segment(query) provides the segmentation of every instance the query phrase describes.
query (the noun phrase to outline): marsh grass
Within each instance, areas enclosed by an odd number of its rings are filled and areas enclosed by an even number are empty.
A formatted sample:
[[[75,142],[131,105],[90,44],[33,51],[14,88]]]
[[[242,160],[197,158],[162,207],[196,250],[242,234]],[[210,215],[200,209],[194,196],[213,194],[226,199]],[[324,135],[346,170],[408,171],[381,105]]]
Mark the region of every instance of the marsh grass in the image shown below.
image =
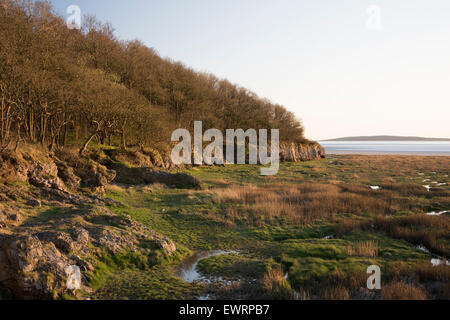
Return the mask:
[[[408,199],[402,198],[392,191],[384,190],[378,192],[356,185],[347,184],[341,185],[314,183],[305,183],[300,185],[238,186],[234,186],[214,190],[217,202],[226,206],[225,216],[230,220],[239,223],[261,225],[265,223],[287,223],[299,225],[307,225],[319,220],[346,213],[362,215],[366,214],[387,215],[403,210],[407,211],[417,208]]]
[[[215,256],[202,260],[198,263],[198,270],[207,276],[220,277],[223,279],[231,280],[246,279],[248,280],[259,279],[264,275],[267,270],[271,269],[274,262],[272,261],[265,261],[257,258],[236,254],[228,254],[226,255],[221,255]]]
[[[298,163],[282,163],[278,175],[270,178],[259,176],[259,167],[253,166],[196,167],[184,170],[204,181],[207,190],[187,190],[158,187],[143,187],[109,190],[108,195],[126,205],[112,208],[116,213],[129,215],[190,249],[234,249],[255,254],[249,261],[246,257],[227,257],[203,261],[202,265],[209,273],[231,275],[240,269],[243,276],[256,273],[261,278],[257,285],[233,282],[231,286],[218,288],[214,296],[230,299],[253,297],[286,297],[290,285],[303,297],[314,299],[372,299],[377,298],[365,289],[367,280],[366,267],[371,264],[381,265],[383,272],[383,285],[388,286],[384,298],[391,298],[404,292],[407,297],[424,297],[419,290],[426,291],[426,298],[448,298],[450,293],[448,275],[450,266],[431,267],[429,255],[414,248],[419,244],[425,245],[434,253],[448,253],[450,240],[449,215],[426,217],[425,212],[450,209],[450,189],[449,185],[427,191],[423,186],[423,179],[448,183],[449,162],[447,157],[355,156],[338,156],[339,165],[327,160]],[[161,281],[166,281],[180,290],[175,296],[191,297],[190,292],[199,290],[169,278],[170,272],[158,272],[154,279],[146,279],[156,287],[147,289],[138,285],[140,294],[129,293],[133,296],[162,297],[168,286]],[[282,265],[284,271],[290,271],[287,282],[282,272],[258,267],[270,261]],[[381,186],[381,190],[370,190],[371,185]]]
[[[262,283],[264,289],[266,294],[267,298],[272,299],[283,300],[289,300],[294,298],[292,289],[288,281],[285,280],[284,275],[282,268],[279,265],[278,267],[274,267],[268,270],[264,276]]]
[[[381,291],[382,299],[385,300],[426,300],[427,296],[426,292],[421,288],[412,284],[407,284],[403,282],[397,281],[399,282],[393,282],[383,287]]]
[[[324,299],[329,300],[349,300],[351,299],[350,295],[348,291],[345,287],[341,286],[336,286],[338,287],[333,287],[326,289],[324,296]]]
[[[373,258],[378,256],[378,245],[373,241],[364,241],[362,242],[357,242],[352,244],[347,247],[347,254],[350,256],[360,256]]]
[[[350,219],[346,221],[342,221],[336,228],[336,232],[341,235],[348,234],[357,230],[382,232],[391,237],[398,239],[403,239],[415,245],[423,245],[432,252],[439,255],[450,257],[450,246],[447,244],[450,239],[450,217],[446,215],[438,216],[428,216],[419,214],[417,215],[411,215],[396,217],[377,217],[373,220],[358,220]]]

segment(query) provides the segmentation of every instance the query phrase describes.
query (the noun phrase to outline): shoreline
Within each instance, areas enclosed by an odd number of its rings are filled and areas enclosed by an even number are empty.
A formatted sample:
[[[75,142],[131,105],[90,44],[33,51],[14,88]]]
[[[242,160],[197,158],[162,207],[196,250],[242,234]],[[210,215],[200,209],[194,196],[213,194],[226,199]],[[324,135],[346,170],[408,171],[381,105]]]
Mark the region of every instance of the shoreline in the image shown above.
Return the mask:
[[[357,151],[353,152],[349,151],[327,151],[327,156],[345,155],[349,155],[356,156],[354,155],[366,156],[405,156],[432,157],[450,157],[450,152],[449,154],[435,153],[420,153],[398,152],[387,153],[383,152],[365,152]]]
[[[320,143],[324,148],[327,154],[333,154],[370,155],[392,155],[415,156],[450,156],[450,143],[446,142],[433,142],[411,141],[339,141],[325,142],[321,141]]]

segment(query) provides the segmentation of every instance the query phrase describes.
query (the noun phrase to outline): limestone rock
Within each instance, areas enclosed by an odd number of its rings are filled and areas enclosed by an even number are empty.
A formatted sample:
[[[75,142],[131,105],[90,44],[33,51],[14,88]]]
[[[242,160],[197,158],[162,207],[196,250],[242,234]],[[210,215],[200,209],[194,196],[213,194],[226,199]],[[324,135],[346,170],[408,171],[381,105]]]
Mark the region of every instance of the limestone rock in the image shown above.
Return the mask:
[[[58,176],[63,180],[65,184],[75,190],[79,188],[81,184],[81,178],[78,177],[75,173],[74,169],[63,162],[58,160],[57,164],[58,168]]]
[[[67,253],[71,252],[74,248],[74,246],[72,238],[67,233],[63,232],[41,232],[43,233],[38,233],[37,236],[40,240],[49,242],[53,243],[56,247],[57,248],[63,252]]]
[[[158,245],[170,256],[174,254],[177,249],[175,243],[171,240],[167,238],[163,238],[158,240],[157,241]]]
[[[102,230],[102,232],[100,237],[98,241],[101,245],[105,247],[110,251],[115,254],[125,250],[136,251],[134,244],[134,240],[131,234],[127,234],[127,233],[116,230],[108,229]]]
[[[37,237],[32,235],[16,236],[10,236],[0,235],[0,282],[6,285],[15,295],[25,299],[31,299],[52,298],[54,293],[61,293],[65,291],[64,282],[65,276],[65,267],[69,265],[70,261],[63,255],[59,252],[53,243],[43,243]]]

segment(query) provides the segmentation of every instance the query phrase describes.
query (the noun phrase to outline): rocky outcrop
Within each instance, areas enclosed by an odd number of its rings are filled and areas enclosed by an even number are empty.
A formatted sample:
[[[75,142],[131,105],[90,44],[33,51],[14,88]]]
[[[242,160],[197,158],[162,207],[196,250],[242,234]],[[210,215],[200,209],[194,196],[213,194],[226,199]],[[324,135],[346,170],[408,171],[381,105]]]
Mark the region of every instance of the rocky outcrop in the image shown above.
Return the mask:
[[[0,283],[7,287],[15,296],[25,299],[31,299],[54,298],[53,293],[63,292],[65,275],[65,267],[71,263],[67,257],[61,254],[52,242],[41,242],[37,237],[32,235],[16,236],[0,235]]]
[[[22,215],[20,210],[14,207],[9,207],[5,209],[0,208],[0,229],[3,229],[7,227],[16,226],[16,225],[21,223],[23,219]]]
[[[93,154],[91,158],[80,157],[77,153],[72,150],[57,150],[54,160],[58,168],[58,175],[64,182],[68,186],[75,191],[79,188],[88,188],[95,192],[102,193],[107,185],[113,181],[116,175],[115,171],[109,169],[100,163],[103,159],[97,154]]]
[[[80,256],[90,256],[89,260],[96,261],[95,253],[97,248],[105,249],[113,255],[121,253],[132,252],[138,253],[148,257],[149,261],[154,254],[155,250],[160,250],[171,256],[176,250],[176,246],[170,239],[157,235],[153,232],[137,234],[130,230],[109,226],[102,227],[96,226],[90,226],[90,232],[82,228],[75,228],[70,233],[49,231],[20,235],[12,235],[0,234],[0,284],[10,290],[15,297],[22,299],[46,299],[57,298],[68,292],[66,284],[67,278],[65,271],[69,266],[74,265],[78,266],[82,272],[83,291],[90,291],[88,285],[88,279],[94,268],[93,264]],[[142,247],[143,242],[147,245]]]
[[[144,153],[143,154],[148,156],[153,165],[153,166],[161,168],[167,168],[166,163],[166,162],[159,151],[153,148],[145,148],[142,152]]]
[[[27,182],[34,186],[41,188],[41,187],[52,188],[61,190],[65,190],[65,186],[61,179],[58,176],[58,169],[56,165],[48,156],[43,153],[34,150],[27,152],[3,152],[0,156],[0,182],[9,182],[20,181]]]
[[[282,143],[280,146],[280,161],[294,162],[314,160],[324,158],[326,157],[326,153],[324,148],[320,144],[316,143],[306,143],[302,144],[294,143]]]
[[[28,197],[36,196],[31,192],[38,192],[39,202],[45,205],[51,204],[58,207],[58,211],[50,216],[27,218],[28,213],[22,212],[9,201],[0,203],[0,286],[8,289],[15,298],[26,299],[54,299],[70,292],[66,285],[67,278],[66,269],[74,264],[82,270],[82,292],[90,292],[88,281],[98,260],[105,254],[110,256],[133,253],[146,257],[149,262],[149,267],[153,266],[155,256],[159,256],[161,251],[165,257],[173,255],[177,249],[174,242],[126,216],[113,214],[104,204],[122,205],[111,200],[95,196],[74,195],[66,191],[45,188],[35,191],[29,191]],[[31,207],[37,203],[25,202]]]

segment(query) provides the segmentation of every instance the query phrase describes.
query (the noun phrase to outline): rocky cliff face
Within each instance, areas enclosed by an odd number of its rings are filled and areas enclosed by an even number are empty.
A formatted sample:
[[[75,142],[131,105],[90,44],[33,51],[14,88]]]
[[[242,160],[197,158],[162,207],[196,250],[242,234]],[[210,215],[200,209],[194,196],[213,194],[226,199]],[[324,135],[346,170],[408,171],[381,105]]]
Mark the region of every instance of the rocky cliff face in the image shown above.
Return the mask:
[[[140,152],[127,152],[121,151],[109,152],[109,156],[116,161],[124,161],[132,164],[138,167],[153,167],[167,169],[172,169],[176,167],[171,160],[171,149],[166,147],[163,151],[148,148]],[[314,160],[324,158],[327,156],[325,150],[318,142],[312,142],[306,141],[303,143],[280,143],[280,162],[296,162]],[[194,161],[194,154],[192,154],[192,164]],[[227,147],[223,146],[224,153]],[[248,161],[248,154],[246,157],[246,161]]]
[[[33,150],[1,154],[0,173],[0,288],[6,288],[9,295],[21,299],[50,299],[59,297],[69,293],[66,283],[68,277],[67,268],[75,264],[82,270],[82,290],[89,293],[88,281],[96,263],[103,255],[136,254],[147,260],[149,266],[154,265],[154,256],[172,256],[177,249],[174,242],[126,216],[116,215],[105,206],[122,204],[94,195],[84,195],[75,191],[77,186],[89,186],[93,192],[110,182],[114,175],[112,171],[93,161],[77,159],[78,165],[74,166],[68,161]]]
[[[303,144],[291,143],[282,143],[280,146],[280,161],[296,162],[303,161],[314,160],[324,158],[326,157],[326,153],[324,148],[320,144],[316,143],[307,143]]]

